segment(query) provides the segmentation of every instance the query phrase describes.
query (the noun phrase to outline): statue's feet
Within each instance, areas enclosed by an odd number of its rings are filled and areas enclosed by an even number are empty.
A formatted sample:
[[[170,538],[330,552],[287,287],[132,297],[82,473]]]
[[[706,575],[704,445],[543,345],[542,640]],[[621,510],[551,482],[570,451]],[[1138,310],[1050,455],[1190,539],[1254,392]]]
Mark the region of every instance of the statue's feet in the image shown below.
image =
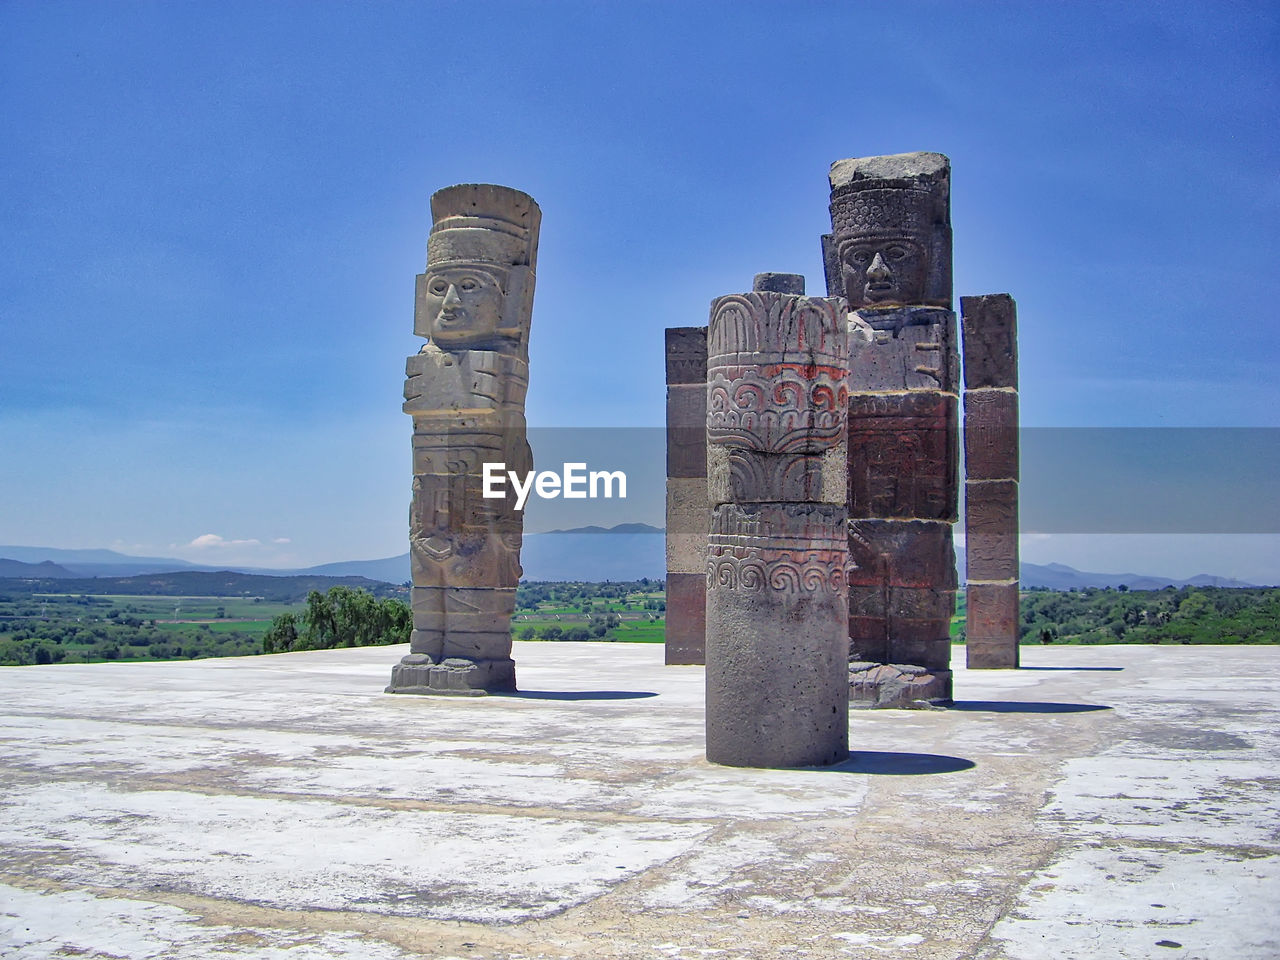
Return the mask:
[[[385,691],[389,693],[407,693],[431,695],[478,696],[490,693],[515,692],[515,663],[510,658],[473,660],[458,658],[447,658],[437,664],[424,654],[410,654],[394,667],[391,682]]]

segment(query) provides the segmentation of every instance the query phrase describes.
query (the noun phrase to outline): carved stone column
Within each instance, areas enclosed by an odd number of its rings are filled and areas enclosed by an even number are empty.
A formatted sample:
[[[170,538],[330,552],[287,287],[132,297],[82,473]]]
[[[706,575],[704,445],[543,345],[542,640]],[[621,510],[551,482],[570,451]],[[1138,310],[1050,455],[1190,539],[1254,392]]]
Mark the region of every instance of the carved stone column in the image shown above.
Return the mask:
[[[845,296],[849,305],[849,356],[848,491],[850,571],[849,603],[850,679],[854,701],[895,707],[911,700],[951,700],[950,627],[957,584],[952,536],[958,502],[958,355],[951,301],[951,234],[949,214],[949,160],[936,152],[838,160],[830,170],[832,234],[822,238],[829,295]]]
[[[528,344],[541,210],[524,192],[497,185],[467,184],[442,189],[431,197],[433,226],[428,239],[426,271],[417,277],[414,333],[430,341],[407,361],[404,411],[413,417],[413,496],[410,518],[413,628],[410,654],[394,667],[388,693],[477,695],[516,688],[510,629],[519,577],[523,514],[515,509],[513,493],[500,500],[483,497],[483,464],[502,463],[522,476],[533,467],[523,414],[528,380]]]
[[[712,509],[707,563],[706,738],[708,760],[734,766],[789,767],[831,764],[847,756],[848,730],[845,460],[847,398],[843,304],[839,300],[803,297],[803,277],[761,274],[752,293],[726,296],[713,300],[708,331],[707,406],[707,490]]]
[[[706,550],[710,515],[707,497],[706,425],[707,365],[707,327],[667,328],[666,333],[667,425],[666,550],[666,611],[665,661],[668,665],[705,663]]]
[[[1007,293],[961,298],[965,383],[964,406],[965,414],[966,646],[969,669],[1014,668],[1019,667],[1019,574],[1018,501],[1019,465],[1016,329],[1016,304]]]

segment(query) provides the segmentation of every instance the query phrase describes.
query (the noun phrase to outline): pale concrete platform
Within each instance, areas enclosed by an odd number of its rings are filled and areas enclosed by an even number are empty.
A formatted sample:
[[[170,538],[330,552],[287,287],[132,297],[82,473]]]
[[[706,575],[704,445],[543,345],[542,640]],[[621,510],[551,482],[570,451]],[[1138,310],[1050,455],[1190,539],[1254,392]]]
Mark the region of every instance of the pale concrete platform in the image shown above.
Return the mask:
[[[852,760],[831,770],[758,771],[713,767],[703,760],[701,668],[663,666],[660,645],[516,643],[522,696],[473,699],[398,697],[380,692],[404,648],[371,648],[228,660],[0,668],[0,956],[7,958],[265,958],[269,960],[401,960],[405,958],[985,958],[1272,958],[1280,956],[1280,813],[1280,647],[1076,647],[1023,649],[1027,670],[956,674],[956,710],[851,713]]]

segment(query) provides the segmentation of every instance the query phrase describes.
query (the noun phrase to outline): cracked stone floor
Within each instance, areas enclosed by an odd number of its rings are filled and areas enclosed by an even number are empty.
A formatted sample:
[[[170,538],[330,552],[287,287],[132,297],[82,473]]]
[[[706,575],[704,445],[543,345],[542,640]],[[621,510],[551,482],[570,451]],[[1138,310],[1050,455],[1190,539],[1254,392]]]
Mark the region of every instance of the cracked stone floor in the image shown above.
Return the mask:
[[[701,668],[663,666],[661,645],[516,643],[520,696],[462,699],[383,695],[382,690],[404,648],[384,647],[207,661],[0,668],[0,957],[26,960],[53,958],[335,960],[623,958],[979,958],[983,960],[1156,957],[1245,960],[1280,957],[1280,647],[1024,647],[1025,670],[957,672],[954,710],[851,712],[852,758],[831,770],[769,771],[713,767],[703,757]]]

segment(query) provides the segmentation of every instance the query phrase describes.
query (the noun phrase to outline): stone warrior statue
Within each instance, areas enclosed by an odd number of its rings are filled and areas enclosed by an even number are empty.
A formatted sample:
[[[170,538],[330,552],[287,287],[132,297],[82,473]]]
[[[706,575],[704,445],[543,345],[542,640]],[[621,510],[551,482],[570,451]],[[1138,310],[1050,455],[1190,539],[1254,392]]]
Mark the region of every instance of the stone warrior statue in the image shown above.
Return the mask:
[[[404,411],[413,417],[413,495],[410,517],[413,627],[410,653],[394,667],[388,693],[479,695],[516,689],[510,630],[519,576],[523,518],[510,493],[503,499],[483,498],[483,464],[500,463],[522,475],[533,468],[524,415],[528,378],[528,345],[541,211],[530,196],[505,186],[464,184],[441,189],[430,198],[433,224],[428,240],[426,272],[417,277],[414,332],[430,341],[407,361]]]
[[[848,499],[850,580],[849,603],[851,699],[888,707],[913,700],[949,701],[951,694],[949,627],[957,584],[951,531],[958,511],[958,354],[952,300],[948,159],[936,152],[837,160],[830,170],[832,234],[822,238],[829,296],[845,296],[849,307]]]

